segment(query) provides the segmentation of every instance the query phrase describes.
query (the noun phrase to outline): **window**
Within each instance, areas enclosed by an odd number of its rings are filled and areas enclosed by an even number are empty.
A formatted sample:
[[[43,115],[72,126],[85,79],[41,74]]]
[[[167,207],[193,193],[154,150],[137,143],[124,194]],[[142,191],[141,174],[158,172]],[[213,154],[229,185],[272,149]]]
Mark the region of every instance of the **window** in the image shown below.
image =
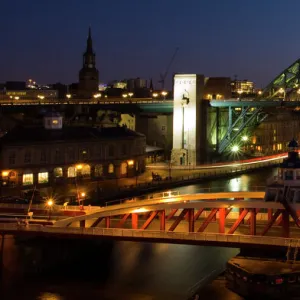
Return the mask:
[[[75,158],[75,154],[73,149],[71,148],[69,148],[68,151],[68,156],[70,160],[74,160]]]
[[[28,151],[25,152],[24,163],[30,163],[31,161],[31,153]]]
[[[55,151],[55,155],[54,160],[57,161],[61,161],[62,157],[62,153],[61,153],[60,149],[56,149]]]
[[[110,157],[114,156],[114,146],[113,145],[109,145],[108,148],[108,156]]]
[[[15,164],[16,156],[15,152],[11,152],[9,155],[9,163],[10,165],[14,165]]]
[[[38,183],[47,183],[48,181],[48,172],[40,172],[42,173],[38,173]]]
[[[58,120],[54,119],[53,121],[52,119],[52,124],[58,124],[59,123]]]
[[[54,169],[53,174],[54,172],[54,177],[59,178],[57,177],[62,177],[63,175],[63,169],[60,167],[58,167]]]
[[[108,172],[109,174],[113,174],[114,172],[114,165],[113,164],[109,164],[108,167]]]
[[[33,174],[31,173],[29,174],[23,174],[23,185],[32,185],[33,183]]]
[[[126,175],[127,173],[127,163],[123,162],[121,165],[120,169],[121,173],[121,175]]]
[[[43,148],[41,151],[41,155],[40,160],[42,162],[46,162],[46,152]]]
[[[68,177],[76,177],[76,168],[74,167],[69,167],[68,170]]]
[[[95,166],[95,177],[101,177],[103,174],[103,165],[99,164],[98,164],[96,165]]]
[[[127,153],[127,145],[126,144],[122,144],[122,155],[126,155]]]

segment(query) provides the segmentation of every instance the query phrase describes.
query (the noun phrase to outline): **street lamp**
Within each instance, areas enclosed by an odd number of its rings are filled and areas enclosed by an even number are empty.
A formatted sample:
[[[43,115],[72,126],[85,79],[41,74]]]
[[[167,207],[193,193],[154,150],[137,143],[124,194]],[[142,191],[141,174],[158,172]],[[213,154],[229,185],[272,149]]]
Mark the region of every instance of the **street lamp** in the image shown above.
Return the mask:
[[[158,96],[158,93],[153,93],[152,96],[155,100]]]
[[[161,93],[164,98],[164,101],[166,97],[168,93],[169,92],[163,91]]]
[[[123,98],[127,98],[129,96],[126,94],[122,94],[122,96]]]
[[[238,90],[237,92],[239,95],[239,100],[241,100],[241,96],[243,92],[242,90]]]
[[[37,98],[42,100],[46,97],[44,95],[40,95],[36,96],[39,97]]]
[[[69,100],[72,96],[71,94],[66,94],[66,96]]]
[[[46,201],[48,202],[46,203],[48,207],[48,220],[50,220],[52,207],[53,207],[54,202],[52,198],[50,198]]]
[[[100,98],[101,98],[102,94],[101,96],[101,93],[96,93],[98,94],[94,94],[93,96],[95,99]]]
[[[128,96],[131,98],[133,97],[131,96],[135,95],[131,92],[127,94],[129,95]]]
[[[234,145],[231,149],[231,150],[233,153],[237,153],[239,150],[239,146],[238,145]]]
[[[246,142],[247,140],[248,142],[248,136],[242,136],[242,141]]]

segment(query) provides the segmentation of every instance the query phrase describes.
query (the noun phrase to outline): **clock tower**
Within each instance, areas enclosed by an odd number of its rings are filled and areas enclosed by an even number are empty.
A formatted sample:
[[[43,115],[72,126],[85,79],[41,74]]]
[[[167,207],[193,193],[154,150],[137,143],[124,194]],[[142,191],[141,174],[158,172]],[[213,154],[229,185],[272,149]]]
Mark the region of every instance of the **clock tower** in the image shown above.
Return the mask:
[[[84,54],[83,55],[83,66],[80,71],[79,74],[78,97],[85,98],[92,98],[94,94],[98,92],[99,77],[99,73],[97,69],[96,70],[95,54],[92,45],[91,28],[89,28],[89,32],[88,34],[86,50]]]

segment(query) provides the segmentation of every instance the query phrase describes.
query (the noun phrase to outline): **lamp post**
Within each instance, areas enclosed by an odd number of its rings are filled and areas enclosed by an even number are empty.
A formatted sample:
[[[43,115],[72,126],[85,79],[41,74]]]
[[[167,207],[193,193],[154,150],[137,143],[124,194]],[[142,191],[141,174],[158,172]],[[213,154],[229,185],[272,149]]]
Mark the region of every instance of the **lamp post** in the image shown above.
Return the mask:
[[[51,215],[51,211],[54,203],[52,198],[49,198],[47,202],[48,212],[48,220],[50,220]]]
[[[129,92],[128,95],[130,98],[131,99],[134,94],[131,92]]]
[[[70,94],[66,94],[66,98],[69,99],[73,96]]]
[[[161,93],[164,98],[164,100],[165,100],[168,93],[169,92],[163,91]]]
[[[158,93],[153,93],[152,96],[153,99],[156,99],[158,97]]]
[[[101,98],[102,94],[100,93],[96,93],[98,94],[94,94],[93,97],[94,98],[96,99]]]

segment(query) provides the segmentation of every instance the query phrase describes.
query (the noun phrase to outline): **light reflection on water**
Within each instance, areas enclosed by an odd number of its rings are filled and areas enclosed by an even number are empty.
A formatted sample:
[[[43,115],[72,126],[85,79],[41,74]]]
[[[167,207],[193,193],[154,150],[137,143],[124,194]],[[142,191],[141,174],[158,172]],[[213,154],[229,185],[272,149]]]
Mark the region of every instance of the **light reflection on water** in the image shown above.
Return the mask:
[[[0,299],[51,300],[99,299],[104,300],[126,299],[135,300],[186,299],[186,296],[199,287],[204,285],[222,271],[227,260],[238,253],[237,249],[196,246],[160,244],[125,242],[114,242],[109,257],[100,251],[98,256],[103,256],[103,262],[90,260],[85,256],[80,258],[98,270],[93,276],[93,284],[86,270],[82,270],[75,263],[73,271],[75,277],[61,277],[58,282],[42,274],[39,283],[29,280],[17,292],[13,287],[9,293],[10,297],[0,297]],[[276,170],[269,169],[228,179],[223,179],[191,185],[174,189],[182,194],[203,192],[203,188],[220,189],[232,191],[247,191],[250,186],[264,185],[268,177],[273,176]],[[7,269],[17,269],[16,263],[18,255],[17,248],[12,239],[7,242],[4,258]],[[219,300],[242,299],[235,295],[219,292],[220,286],[205,289],[201,295],[201,299],[212,299]],[[57,274],[64,274],[64,268],[57,267]],[[10,270],[8,280],[14,285]],[[107,270],[103,267],[105,260],[110,270]],[[84,240],[81,246],[85,247]]]

